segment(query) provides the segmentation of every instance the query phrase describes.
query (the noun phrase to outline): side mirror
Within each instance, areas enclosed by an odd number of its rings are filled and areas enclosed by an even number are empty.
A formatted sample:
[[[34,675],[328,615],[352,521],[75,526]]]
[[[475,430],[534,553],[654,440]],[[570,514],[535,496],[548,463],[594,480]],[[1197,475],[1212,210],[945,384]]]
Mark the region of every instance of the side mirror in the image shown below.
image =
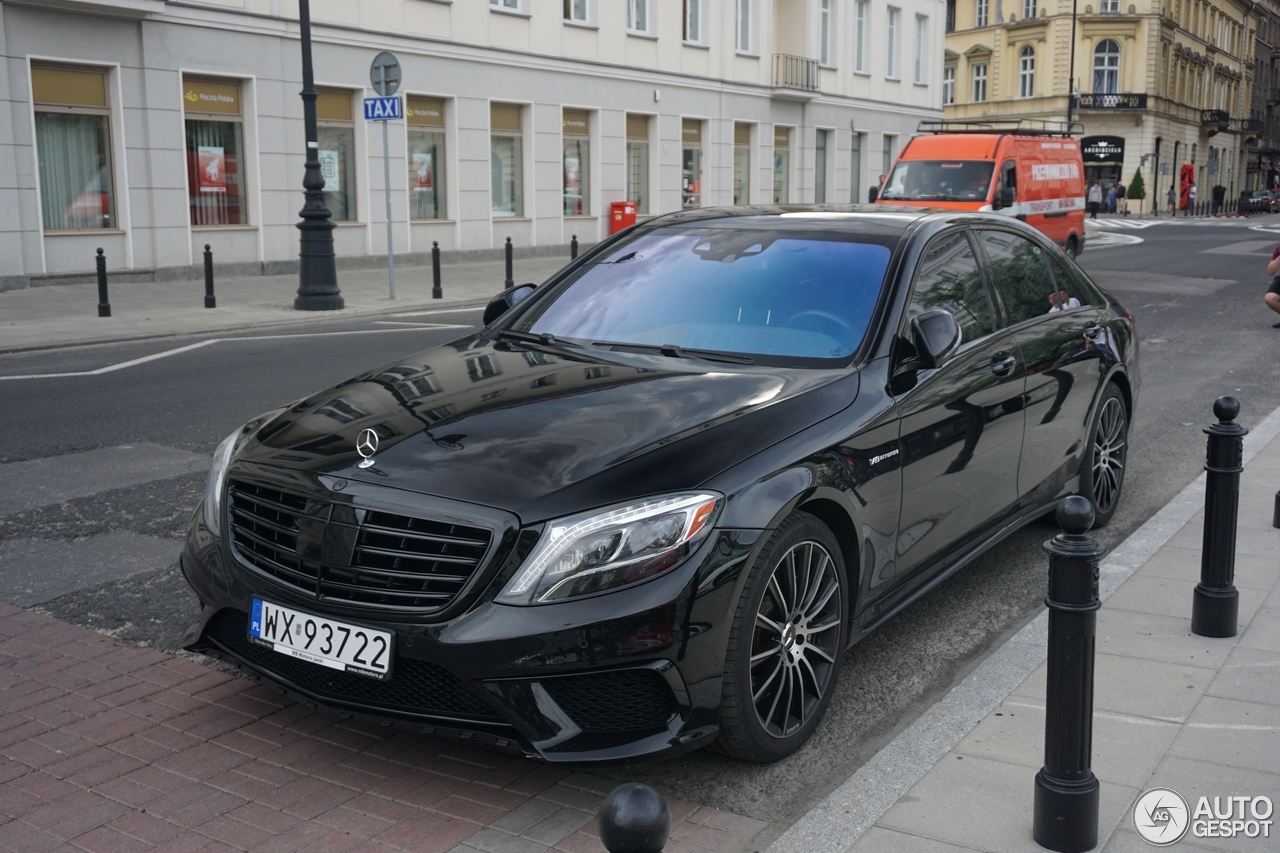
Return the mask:
[[[998,210],[1013,206],[1016,201],[1016,187],[1001,187],[998,189],[993,204],[993,209]]]
[[[917,361],[922,369],[932,369],[938,367],[961,345],[961,331],[953,316],[948,312],[941,310],[933,310],[922,314],[911,321],[913,342],[917,352]]]
[[[485,327],[489,325],[528,296],[536,289],[537,285],[530,283],[526,283],[500,292],[489,301],[483,313],[482,322]]]

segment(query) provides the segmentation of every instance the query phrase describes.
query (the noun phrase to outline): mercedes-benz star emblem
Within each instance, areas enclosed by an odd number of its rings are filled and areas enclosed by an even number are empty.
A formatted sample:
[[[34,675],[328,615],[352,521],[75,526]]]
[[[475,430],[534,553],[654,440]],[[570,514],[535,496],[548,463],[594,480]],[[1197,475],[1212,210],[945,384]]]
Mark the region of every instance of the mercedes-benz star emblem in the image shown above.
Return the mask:
[[[363,459],[357,466],[362,469],[370,467],[375,464],[374,455],[378,448],[379,439],[377,433],[371,429],[364,429],[359,433],[356,443],[356,450]]]

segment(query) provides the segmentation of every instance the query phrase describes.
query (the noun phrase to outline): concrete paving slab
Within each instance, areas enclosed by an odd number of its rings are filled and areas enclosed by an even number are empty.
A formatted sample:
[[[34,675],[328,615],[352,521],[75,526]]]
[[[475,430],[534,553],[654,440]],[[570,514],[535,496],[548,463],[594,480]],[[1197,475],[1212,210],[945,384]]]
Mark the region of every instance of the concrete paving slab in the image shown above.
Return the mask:
[[[1128,787],[1139,787],[1178,733],[1178,724],[1105,712],[1097,712],[1094,717],[1092,770],[1100,780]],[[1045,732],[1045,707],[1041,701],[1011,697],[984,719],[954,748],[956,753],[1021,765],[1037,771],[1043,764],[1043,751],[1028,745],[1043,744]]]
[[[1280,609],[1261,608],[1255,615],[1249,626],[1244,632],[1239,641],[1240,646],[1280,653]]]
[[[1139,613],[1104,607],[1098,611],[1096,649],[1098,653],[1208,668],[1217,671],[1231,649],[1208,638],[1201,638],[1191,633],[1189,618]]]
[[[901,853],[906,850],[915,853],[968,853],[976,848],[963,847],[912,834],[886,829],[877,826],[872,828],[855,844],[847,849],[859,853]]]
[[[881,827],[992,853],[1039,853],[1043,850],[1031,839],[1035,770],[1024,766],[953,753],[948,755],[878,822]],[[1101,787],[1099,829],[1101,838],[1108,836],[1138,793],[1137,789],[1102,782]],[[850,849],[861,853],[861,846],[855,845]]]
[[[1199,582],[1201,570],[1201,552],[1199,548],[1193,550],[1171,546],[1161,550],[1158,556],[1139,569],[1138,574],[1181,581],[1193,587]],[[1239,588],[1249,588],[1266,591],[1270,590],[1280,578],[1280,563],[1267,558],[1245,553],[1237,553],[1235,563],[1235,585]]]
[[[1186,618],[1190,620],[1194,583],[1142,575],[1135,575],[1103,605],[1112,609]],[[1265,591],[1251,588],[1240,588],[1238,616],[1242,623],[1250,620],[1266,596]]]
[[[1271,773],[1280,769],[1280,705],[1238,701],[1206,695],[1194,710],[1187,723],[1173,741],[1168,752],[1172,755]]]
[[[1185,721],[1216,674],[1213,670],[1196,667],[1117,656],[1098,654],[1095,660],[1095,710],[1168,721]],[[1047,665],[1043,663],[1012,695],[1043,701],[1045,697]]]
[[[1276,800],[1276,792],[1280,792],[1280,776],[1217,763],[1171,755],[1166,757],[1154,771],[1144,790],[1156,787],[1170,788],[1180,794],[1193,812],[1200,797],[1224,797],[1238,795],[1264,795]],[[1178,849],[1185,843],[1209,849],[1249,853],[1253,851],[1274,850],[1276,845],[1276,826],[1272,825],[1272,839],[1265,841],[1260,839],[1195,837],[1189,832],[1184,841],[1177,844]]]
[[[1221,670],[1214,677],[1207,691],[1207,695],[1244,701],[1280,705],[1280,659],[1271,651],[1235,646]],[[1277,766],[1280,767],[1280,755],[1277,755]]]
[[[129,531],[116,531],[79,540],[11,539],[0,542],[0,600],[25,607],[47,602],[69,593],[94,587],[104,583],[166,568],[176,561],[182,548],[181,541],[140,535]]]
[[[1111,838],[1102,849],[1106,853],[1150,853],[1153,849],[1152,845],[1141,838],[1135,831],[1125,828],[1125,821],[1130,819],[1126,816],[1122,822],[1121,827]],[[1213,849],[1190,843],[1185,838],[1176,845],[1177,851],[1208,851]]]
[[[33,460],[0,464],[0,516],[100,493],[106,491],[208,470],[210,463],[209,456],[149,443],[137,443]]]

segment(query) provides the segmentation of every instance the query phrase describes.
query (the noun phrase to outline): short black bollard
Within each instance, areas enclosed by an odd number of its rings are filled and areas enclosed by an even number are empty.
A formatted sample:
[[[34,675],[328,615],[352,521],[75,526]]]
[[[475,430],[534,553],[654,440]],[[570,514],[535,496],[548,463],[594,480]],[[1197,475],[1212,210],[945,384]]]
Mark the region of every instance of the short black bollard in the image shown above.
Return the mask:
[[[206,244],[204,248],[204,263],[205,285],[204,308],[216,308],[216,300],[214,292],[214,278],[212,253],[210,244]]]
[[[1273,509],[1273,528],[1280,528],[1280,491],[1278,491],[1275,497]]]
[[[510,289],[514,287],[513,272],[513,248],[511,238],[507,236],[505,244],[505,280],[504,285],[505,289]]]
[[[103,248],[98,248],[96,259],[97,280],[99,301],[98,306],[98,317],[111,317],[111,308],[108,297],[108,291],[106,261]]]
[[[1045,735],[1045,764],[1035,777],[1033,837],[1039,846],[1062,853],[1084,853],[1097,845],[1099,814],[1099,784],[1091,769],[1096,612],[1099,608],[1099,560],[1107,549],[1087,534],[1094,520],[1093,506],[1082,496],[1070,496],[1060,503],[1055,517],[1063,532],[1043,545],[1050,556],[1047,604],[1049,611]]]
[[[441,280],[440,257],[440,253],[438,241],[433,241],[432,256],[432,272],[433,278],[432,299],[440,299],[443,297]]]
[[[577,236],[575,234],[571,236],[570,252],[571,250],[571,260],[577,258],[579,249]]]
[[[1207,475],[1201,569],[1201,579],[1193,592],[1192,632],[1201,636],[1221,638],[1235,636],[1237,632],[1238,592],[1233,585],[1240,475],[1242,471],[1243,439],[1247,431],[1234,422],[1239,413],[1240,404],[1234,397],[1224,396],[1215,401],[1213,411],[1219,422],[1203,430],[1207,433]]]
[[[671,831],[671,820],[669,807],[663,796],[650,786],[638,783],[626,783],[612,790],[602,803],[598,815],[598,827],[601,840],[608,853],[661,853]]]

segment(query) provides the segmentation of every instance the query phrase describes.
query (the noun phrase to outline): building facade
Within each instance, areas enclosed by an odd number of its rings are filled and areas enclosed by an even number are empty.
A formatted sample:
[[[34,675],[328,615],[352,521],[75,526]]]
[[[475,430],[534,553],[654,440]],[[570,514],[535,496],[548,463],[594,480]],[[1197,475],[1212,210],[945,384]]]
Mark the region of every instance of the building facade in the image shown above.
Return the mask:
[[[1254,56],[1254,73],[1250,104],[1250,125],[1258,134],[1250,140],[1247,156],[1247,190],[1280,189],[1280,0],[1266,0],[1255,5],[1256,29]]]
[[[561,251],[573,235],[586,244],[607,234],[610,202],[635,200],[641,217],[697,206],[749,203],[859,201],[921,120],[941,117],[942,0],[579,0],[311,0],[321,163],[340,267],[376,264],[386,242],[381,128],[363,118],[362,99],[372,96],[369,66],[379,51],[392,50],[401,62],[404,118],[388,125],[392,231],[398,256],[419,261],[435,242],[449,252],[493,253],[509,237],[522,252]],[[104,247],[110,268],[161,278],[189,278],[208,243],[218,261],[246,272],[295,270],[304,155],[297,0],[6,0],[0,3],[0,30],[7,60],[0,93],[9,103],[0,120],[0,189],[10,213],[0,225],[0,287],[20,287],[91,269],[97,247]]]
[[[1129,185],[1138,169],[1143,168],[1147,210],[1156,197],[1164,210],[1171,181],[1195,180],[1198,200],[1208,201],[1215,185],[1230,199],[1248,188],[1246,146],[1260,131],[1250,115],[1256,23],[1252,3],[1229,0],[1077,0],[1074,21],[1072,0],[950,0],[944,66],[944,114],[952,120],[1013,119],[1073,120],[1080,123],[1087,180]]]

